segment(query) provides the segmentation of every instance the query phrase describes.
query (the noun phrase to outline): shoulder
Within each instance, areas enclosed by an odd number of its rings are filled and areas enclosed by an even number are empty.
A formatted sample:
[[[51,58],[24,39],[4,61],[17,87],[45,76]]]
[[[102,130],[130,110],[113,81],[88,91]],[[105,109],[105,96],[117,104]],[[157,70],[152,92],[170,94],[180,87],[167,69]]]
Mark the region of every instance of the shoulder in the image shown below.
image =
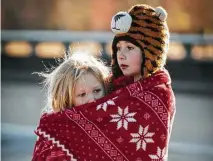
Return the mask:
[[[175,106],[175,98],[173,90],[171,84],[171,79],[169,74],[167,70],[163,70],[156,72],[156,73],[148,78],[149,79],[144,80],[143,84],[144,90],[148,93],[152,95],[153,99],[157,99],[168,109],[173,109]]]
[[[40,121],[51,121],[51,122],[55,120],[62,119],[65,114],[65,111],[60,111],[62,112],[49,112],[43,113],[40,119]]]
[[[37,130],[40,129],[45,130],[45,131],[51,128],[52,127],[56,127],[60,124],[64,124],[66,121],[67,123],[68,117],[66,117],[66,110],[63,111],[55,113],[54,112],[50,113],[46,113],[42,114],[42,115],[39,121],[39,126],[38,124]]]
[[[116,79],[113,79],[112,82],[112,84],[114,88],[114,90],[116,90],[123,87],[127,86],[133,83],[134,83],[134,77],[128,76],[122,76]]]

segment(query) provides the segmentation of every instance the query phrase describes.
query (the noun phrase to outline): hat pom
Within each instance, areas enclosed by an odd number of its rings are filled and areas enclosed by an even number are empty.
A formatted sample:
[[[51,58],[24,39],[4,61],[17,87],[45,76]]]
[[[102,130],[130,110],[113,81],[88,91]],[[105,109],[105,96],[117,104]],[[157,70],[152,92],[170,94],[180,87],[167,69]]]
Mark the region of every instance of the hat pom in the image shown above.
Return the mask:
[[[128,32],[131,26],[132,21],[132,17],[128,14],[130,13],[124,12],[119,12],[114,16],[113,17],[111,23],[111,29],[114,33],[118,34],[119,33],[124,33]]]
[[[155,8],[156,15],[158,16],[161,21],[165,21],[167,18],[167,13],[165,9],[159,6],[160,7]]]

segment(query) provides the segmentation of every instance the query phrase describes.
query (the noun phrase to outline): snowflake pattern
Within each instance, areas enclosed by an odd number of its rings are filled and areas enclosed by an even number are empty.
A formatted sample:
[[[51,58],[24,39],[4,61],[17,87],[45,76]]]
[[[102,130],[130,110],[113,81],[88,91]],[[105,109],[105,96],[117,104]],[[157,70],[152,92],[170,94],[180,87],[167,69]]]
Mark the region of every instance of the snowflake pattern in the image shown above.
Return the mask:
[[[119,137],[117,140],[118,143],[121,143],[125,140],[121,137]]]
[[[127,131],[128,127],[128,123],[131,122],[136,122],[136,120],[132,117],[136,114],[135,112],[131,113],[127,112],[129,111],[128,109],[128,105],[124,110],[119,107],[118,108],[118,114],[109,115],[113,118],[110,122],[117,122],[117,130],[121,128],[122,127],[124,127]]]
[[[145,119],[147,120],[151,117],[149,113],[145,113],[144,116]]]
[[[107,109],[108,105],[115,105],[115,103],[116,102],[112,101],[118,97],[114,97],[116,98],[110,99],[107,101],[103,103],[98,105],[96,109],[97,111],[101,109],[103,109],[105,112]]]
[[[142,159],[140,157],[135,160],[137,161],[142,161]]]
[[[166,148],[163,148],[161,151],[160,147],[157,147],[157,154],[153,154],[148,156],[153,160],[151,161],[162,161],[166,160],[166,154],[165,156]]]
[[[163,133],[160,137],[163,142],[166,138],[166,135],[164,134]]]
[[[101,122],[103,119],[100,117],[99,116],[96,120],[99,122]]]
[[[131,133],[132,138],[133,137],[130,141],[132,143],[136,143],[136,148],[137,152],[141,147],[145,152],[146,148],[147,143],[154,143],[153,139],[151,138],[154,134],[154,132],[148,132],[149,126],[148,124],[144,129],[140,124],[138,133]]]

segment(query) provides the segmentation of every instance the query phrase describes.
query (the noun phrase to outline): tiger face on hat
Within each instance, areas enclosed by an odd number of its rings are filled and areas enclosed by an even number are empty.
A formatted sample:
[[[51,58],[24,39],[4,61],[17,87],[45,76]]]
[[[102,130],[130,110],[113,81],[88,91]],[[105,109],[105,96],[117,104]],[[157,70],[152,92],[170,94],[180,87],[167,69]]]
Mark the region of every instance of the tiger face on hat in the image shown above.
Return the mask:
[[[118,63],[117,52],[118,52],[117,45],[120,41],[126,41],[131,43],[135,45],[141,49],[141,55],[142,59],[141,64],[141,76],[144,78],[148,77],[157,71],[163,68],[165,64],[166,60],[169,43],[169,32],[168,27],[166,22],[167,16],[167,12],[161,7],[154,8],[147,5],[143,5],[139,4],[134,6],[127,12],[119,12],[113,16],[111,23],[111,30],[116,34],[112,42],[112,69],[113,75],[116,79],[120,76],[125,75],[122,71]]]

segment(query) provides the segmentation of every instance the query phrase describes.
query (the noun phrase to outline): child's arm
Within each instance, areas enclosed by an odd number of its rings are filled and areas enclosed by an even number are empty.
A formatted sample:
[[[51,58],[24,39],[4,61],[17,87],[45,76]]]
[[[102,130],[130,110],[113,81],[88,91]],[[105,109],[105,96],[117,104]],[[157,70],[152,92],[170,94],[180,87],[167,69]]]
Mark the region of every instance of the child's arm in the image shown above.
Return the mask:
[[[51,143],[51,142],[44,138],[38,137],[37,141],[36,141],[32,158],[32,161],[55,161],[70,160],[70,157],[69,157],[60,149]]]

